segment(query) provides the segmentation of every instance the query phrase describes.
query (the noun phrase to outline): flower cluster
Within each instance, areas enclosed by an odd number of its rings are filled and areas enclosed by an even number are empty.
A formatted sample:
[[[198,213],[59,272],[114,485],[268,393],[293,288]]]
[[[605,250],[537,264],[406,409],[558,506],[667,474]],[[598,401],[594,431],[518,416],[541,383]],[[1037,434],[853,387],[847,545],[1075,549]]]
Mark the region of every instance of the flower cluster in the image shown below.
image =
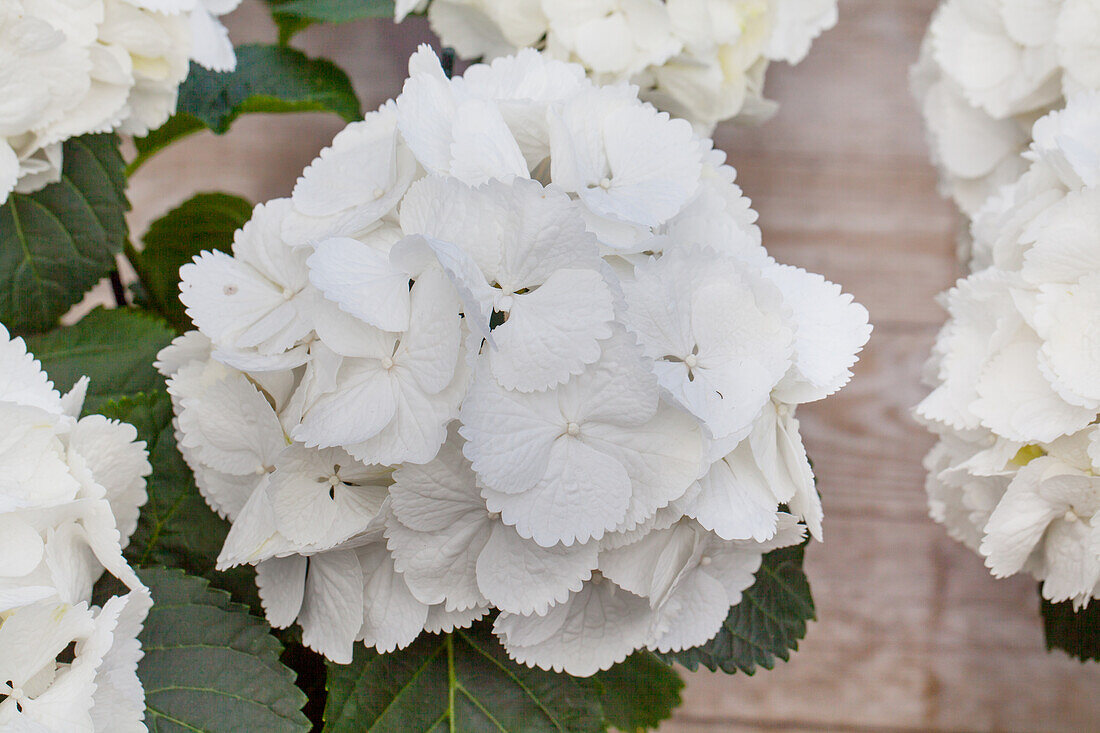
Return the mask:
[[[928,374],[934,391],[919,405],[918,414],[941,438],[926,460],[932,516],[946,525],[951,535],[978,551],[998,578],[1025,571],[1043,581],[1043,596],[1053,602],[1071,600],[1078,608],[1100,594],[1100,295],[1100,91],[1073,96],[1064,110],[1050,113],[1035,124],[1026,173],[989,200],[974,219],[974,272],[945,295],[950,319],[939,335]]]
[[[840,390],[870,332],[866,310],[822,277],[775,263],[763,249],[752,211],[721,154],[682,122],[641,102],[629,85],[595,87],[581,68],[526,50],[448,80],[435,56],[424,47],[414,55],[401,97],[341,132],[299,178],[292,197],[258,206],[228,253],[205,252],[181,270],[183,303],[198,329],[177,339],[158,358],[176,408],[179,445],[210,505],[233,522],[218,564],[256,564],[260,595],[273,626],[301,623],[304,642],[337,662],[349,662],[357,639],[384,652],[409,645],[419,634],[462,627],[496,609],[495,630],[510,655],[526,664],[587,676],[639,649],[682,650],[712,638],[770,550],[821,535],[822,510],[793,408]]]
[[[1100,5],[1094,0],[1052,0],[1040,3],[1011,0],[990,3],[985,0],[944,0],[934,17],[912,76],[912,85],[923,112],[934,158],[941,171],[943,191],[971,218],[999,187],[1013,183],[1027,168],[1020,154],[1027,149],[1031,127],[1039,117],[1064,105],[1065,95],[1100,88]]]
[[[144,693],[135,671],[142,654],[137,636],[151,603],[148,592],[122,557],[122,550],[137,524],[139,507],[146,501],[145,478],[151,469],[134,427],[93,414],[78,420],[88,383],[86,377],[66,395],[59,395],[19,338],[12,340],[0,325],[0,413],[5,428],[0,443],[0,722],[2,730],[33,731],[144,731]],[[106,569],[130,588],[129,594],[111,597],[101,608],[90,606],[93,585]]]
[[[175,109],[178,87],[188,74],[189,58],[214,70],[231,70],[235,65],[235,56],[227,34],[216,17],[234,10],[241,0],[0,0],[0,97],[5,101],[0,109],[0,205],[14,191],[30,193],[60,179],[62,142],[75,136],[116,130],[127,134],[144,135],[163,124]]]
[[[639,86],[642,98],[669,112],[692,122],[701,134],[709,135],[717,123],[728,119],[761,120],[773,114],[776,105],[763,97],[764,78],[769,62],[781,60],[797,65],[807,54],[814,38],[837,23],[837,0],[433,0],[427,8],[431,26],[444,43],[465,57],[492,59],[528,47],[537,48],[552,58],[581,64],[598,84],[629,82]],[[427,2],[397,2],[397,20]]]

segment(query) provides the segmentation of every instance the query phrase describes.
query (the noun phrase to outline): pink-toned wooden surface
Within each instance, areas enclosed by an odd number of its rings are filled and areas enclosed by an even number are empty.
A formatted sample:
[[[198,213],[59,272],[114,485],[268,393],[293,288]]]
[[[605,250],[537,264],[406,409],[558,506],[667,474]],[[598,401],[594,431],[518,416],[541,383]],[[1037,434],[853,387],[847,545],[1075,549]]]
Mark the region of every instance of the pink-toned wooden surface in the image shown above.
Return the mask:
[[[783,104],[778,116],[760,128],[722,127],[717,136],[761,216],[766,245],[778,259],[823,273],[842,284],[870,309],[876,330],[850,386],[838,396],[802,410],[804,436],[816,465],[826,508],[825,543],[811,548],[808,561],[819,617],[791,662],[752,677],[702,673],[689,675],[683,706],[662,733],[714,733],[729,731],[1086,731],[1100,729],[1100,665],[1084,666],[1043,649],[1034,585],[1027,577],[996,582],[977,557],[953,542],[926,515],[921,458],[933,442],[908,417],[920,397],[919,370],[943,316],[932,297],[954,281],[954,212],[937,196],[918,115],[908,94],[906,74],[935,3],[931,0],[841,0],[841,23],[818,41],[799,67],[775,66],[768,77],[768,93]],[[325,115],[257,116],[242,118],[224,138],[201,133],[154,159],[133,179],[134,233],[197,190],[225,190],[259,201],[289,193],[299,172],[343,124]],[[350,73],[368,110],[400,92],[406,56],[431,35],[423,21],[411,20],[399,27],[383,21],[310,29],[295,43],[311,54],[330,56]],[[270,40],[274,32],[257,0],[248,1],[229,21],[236,42]]]

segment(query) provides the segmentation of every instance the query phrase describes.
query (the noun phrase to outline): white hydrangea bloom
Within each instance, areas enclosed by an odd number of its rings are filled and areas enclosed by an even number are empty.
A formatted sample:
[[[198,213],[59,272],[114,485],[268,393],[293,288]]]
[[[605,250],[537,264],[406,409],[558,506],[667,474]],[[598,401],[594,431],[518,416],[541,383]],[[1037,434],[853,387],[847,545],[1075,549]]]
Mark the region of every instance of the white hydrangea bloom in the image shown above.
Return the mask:
[[[1093,474],[1100,468],[1097,423],[1100,418],[1100,220],[1100,158],[1095,130],[1100,129],[1100,91],[1071,96],[1066,109],[1043,116],[1034,126],[1034,142],[1026,156],[1027,172],[984,205],[974,222],[974,274],[961,281],[943,298],[950,316],[937,341],[929,367],[931,392],[916,412],[941,438],[926,460],[931,516],[947,525],[950,534],[982,554],[994,575],[1001,577],[1026,571],[1043,581],[1043,596],[1054,602],[1071,600],[1080,608],[1100,593],[1100,546],[1094,526],[1100,526],[1100,485]]]
[[[941,172],[943,190],[969,218],[975,216],[988,198],[1018,179],[1028,167],[1020,155],[1028,147],[1032,126],[1040,116],[1065,104],[1065,96],[1100,87],[1100,7],[1091,0],[1047,0],[1038,3],[1025,0],[944,0],[935,14],[912,75],[912,88],[921,105],[934,158]]]
[[[692,122],[700,133],[709,134],[717,123],[728,119],[759,120],[771,115],[775,104],[763,98],[764,75],[771,60],[797,64],[804,59],[814,38],[837,23],[837,1],[831,0],[433,0],[426,10],[433,30],[462,57],[492,60],[532,46],[554,59],[580,64],[589,76],[599,84],[631,83],[638,86],[642,97],[663,110]],[[403,19],[416,3],[397,3],[397,20]]]
[[[228,71],[235,67],[235,56],[227,32],[216,18],[234,10],[241,0],[0,0],[0,67],[6,71],[0,81],[0,154],[0,205],[13,190],[28,194],[60,179],[62,162],[61,143],[70,138],[90,133],[117,131],[142,136],[164,123],[176,108],[178,86],[187,76],[190,58],[213,70]]]
[[[152,601],[123,556],[121,551],[136,528],[138,511],[146,499],[145,478],[152,468],[132,426],[95,415],[78,419],[88,382],[84,378],[68,395],[59,395],[23,342],[0,327],[0,411],[6,427],[0,442],[0,560],[0,727],[5,730],[144,731],[144,693],[135,671],[142,654],[137,637]],[[131,588],[127,595],[111,597],[102,608],[89,607],[93,586],[105,569]],[[72,660],[57,660],[73,644]]]
[[[515,660],[587,676],[642,648],[680,648],[709,639],[769,550],[821,532],[822,509],[792,410],[841,389],[870,331],[866,311],[832,283],[768,258],[751,210],[722,154],[680,122],[644,104],[628,85],[597,87],[575,66],[526,50],[450,80],[427,48],[413,56],[403,95],[342,132],[302,175],[291,197],[258,207],[228,254],[204,253],[182,269],[182,297],[198,329],[178,339],[158,358],[176,409],[180,448],[210,506],[233,522],[218,564],[255,564],[265,612],[276,627],[300,623],[305,643],[337,661],[350,661],[357,640],[384,652],[409,645],[418,635],[471,624],[496,609],[496,633]],[[728,548],[738,559],[712,569],[724,589],[702,610],[686,599],[703,579],[657,592],[598,570],[608,552],[642,559],[674,527],[700,547]]]

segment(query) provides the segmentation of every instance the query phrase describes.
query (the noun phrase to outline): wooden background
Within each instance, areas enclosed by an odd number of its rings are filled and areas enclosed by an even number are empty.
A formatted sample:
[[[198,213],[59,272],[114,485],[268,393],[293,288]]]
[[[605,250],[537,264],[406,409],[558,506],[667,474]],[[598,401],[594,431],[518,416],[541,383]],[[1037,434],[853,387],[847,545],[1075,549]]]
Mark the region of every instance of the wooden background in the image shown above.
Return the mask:
[[[926,515],[921,458],[933,442],[908,416],[923,394],[917,377],[943,315],[932,299],[955,279],[953,209],[937,196],[918,115],[908,93],[907,73],[935,3],[931,0],[841,0],[841,23],[818,41],[800,67],[774,66],[768,80],[769,95],[783,104],[777,117],[759,129],[721,128],[717,136],[760,214],[766,245],[777,259],[819,272],[840,283],[870,309],[876,329],[851,385],[838,396],[802,410],[804,436],[817,468],[826,511],[825,543],[810,549],[808,564],[819,616],[793,661],[752,677],[702,673],[689,676],[684,705],[663,733],[714,733],[729,731],[1082,731],[1100,729],[1100,668],[1044,652],[1034,583],[1026,577],[996,582],[985,570],[980,559],[949,539]],[[343,124],[329,115],[243,117],[225,138],[203,133],[154,159],[133,179],[134,233],[197,190],[225,190],[259,201],[289,193],[299,172]],[[368,110],[400,92],[407,55],[430,35],[424,21],[410,20],[400,27],[381,21],[309,30],[295,43],[310,53],[330,56],[351,74]],[[248,0],[228,21],[236,43],[271,40],[275,32],[257,0]]]

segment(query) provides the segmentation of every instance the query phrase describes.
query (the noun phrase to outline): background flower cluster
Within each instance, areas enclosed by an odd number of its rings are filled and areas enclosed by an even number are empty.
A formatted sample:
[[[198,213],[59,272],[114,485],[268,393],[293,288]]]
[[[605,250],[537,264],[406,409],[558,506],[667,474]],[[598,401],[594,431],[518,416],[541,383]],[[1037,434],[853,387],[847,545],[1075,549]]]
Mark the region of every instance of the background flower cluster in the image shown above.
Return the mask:
[[[1100,507],[1100,428],[1100,350],[1100,275],[1100,92],[1100,35],[1100,5],[1072,0],[1037,6],[1020,3],[990,4],[949,0],[937,11],[913,76],[945,187],[971,221],[963,233],[965,262],[971,274],[943,296],[950,317],[936,343],[925,377],[933,390],[916,412],[941,439],[926,460],[931,513],[956,538],[979,552],[998,578],[1026,571],[1042,581],[1042,596],[1052,603],[1070,601],[1078,610],[1096,596],[1100,582],[1100,535],[1093,522]]]
[[[912,72],[912,84],[922,108],[934,160],[940,168],[943,191],[971,218],[1000,187],[1015,182],[1028,168],[1021,155],[1029,145],[1032,125],[1040,116],[1064,106],[1068,94],[1100,88],[1100,6],[1092,0],[1054,0],[1040,4],[1019,1],[945,0],[936,12],[923,45],[920,60]]]
[[[148,592],[123,558],[122,550],[137,525],[139,509],[146,501],[145,477],[152,470],[133,426],[93,415],[78,419],[89,382],[84,378],[66,395],[59,394],[19,338],[14,339],[0,326],[0,419],[5,427],[0,442],[0,692],[0,727],[5,730],[94,731],[144,731],[145,696],[135,670],[142,653],[136,637],[152,602]],[[93,585],[106,570],[130,588],[128,594],[110,597],[101,607],[91,606]]]
[[[641,98],[672,114],[691,121],[699,132],[708,137],[718,122],[734,118],[746,121],[765,119],[775,111],[774,103],[764,98],[764,78],[770,61],[784,61],[795,65],[804,59],[814,38],[837,23],[837,0],[481,0],[407,0],[397,3],[398,21],[411,11],[427,9],[429,21],[445,46],[453,47],[462,57],[492,59],[528,47],[537,48],[551,58],[581,64],[592,79],[601,84],[630,81],[640,87]]]
[[[60,179],[63,141],[86,134],[115,131],[142,136],[161,126],[176,109],[177,89],[188,73],[190,59],[214,70],[232,70],[236,60],[227,32],[216,18],[235,9],[241,0],[0,0],[0,97],[5,101],[0,109],[0,205],[14,189],[22,193],[32,192]]]
[[[208,503],[233,522],[219,565],[255,564],[264,609],[274,626],[301,624],[304,642],[337,662],[349,661],[357,639],[383,652],[405,647],[421,633],[466,625],[496,609],[495,632],[516,661],[583,676],[607,668],[640,647],[670,652],[702,644],[714,635],[769,550],[821,535],[821,507],[793,412],[797,404],[824,398],[843,386],[870,331],[866,311],[824,278],[773,262],[761,245],[754,214],[711,142],[638,100],[634,86],[596,87],[579,67],[525,51],[448,79],[429,50],[414,54],[403,95],[342,132],[300,177],[292,197],[259,205],[227,253],[206,252],[182,270],[182,300],[198,330],[177,339],[158,361],[176,406],[179,444]]]

